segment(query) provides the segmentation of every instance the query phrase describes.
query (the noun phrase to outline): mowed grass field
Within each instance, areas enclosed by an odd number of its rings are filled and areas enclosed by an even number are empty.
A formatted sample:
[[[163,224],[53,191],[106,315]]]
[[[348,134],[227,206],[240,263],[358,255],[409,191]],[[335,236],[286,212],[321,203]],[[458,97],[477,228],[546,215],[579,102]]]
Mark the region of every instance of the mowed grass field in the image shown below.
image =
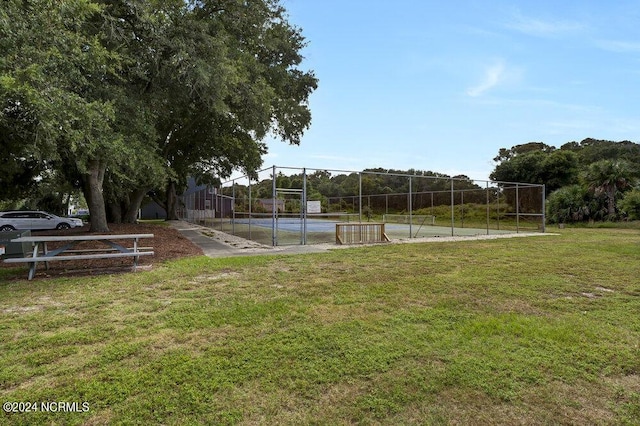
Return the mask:
[[[13,275],[26,276],[26,271],[0,270],[0,384],[1,402],[77,402],[70,412],[0,413],[0,424],[100,425],[105,424],[241,424],[395,425],[400,424],[557,424],[640,425],[640,231],[636,229],[564,229],[557,235],[493,240],[392,245],[344,249],[318,254],[210,259],[201,256],[154,266],[152,271],[96,277],[70,277],[32,281],[9,280]]]

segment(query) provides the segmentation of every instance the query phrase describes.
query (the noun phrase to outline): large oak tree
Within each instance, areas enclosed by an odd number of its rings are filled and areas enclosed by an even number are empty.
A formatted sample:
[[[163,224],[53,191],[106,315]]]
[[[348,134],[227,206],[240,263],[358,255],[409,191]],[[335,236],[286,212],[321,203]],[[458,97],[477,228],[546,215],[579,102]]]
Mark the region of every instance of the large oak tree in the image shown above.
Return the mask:
[[[111,124],[116,114],[111,102],[98,93],[102,77],[114,71],[119,60],[103,46],[87,25],[92,16],[100,13],[99,6],[87,0],[68,1],[38,0],[26,1],[6,0],[0,9],[0,118],[2,149],[6,156],[2,186],[11,185],[24,191],[25,178],[31,185],[43,174],[57,172],[67,158],[84,182],[85,195],[92,211],[92,228],[97,231],[107,231],[101,188],[101,182],[108,163],[118,154],[117,147],[121,139],[112,129]]]
[[[189,0],[122,0],[118,1],[64,0],[5,0],[0,11],[0,140],[4,151],[2,183],[26,185],[44,171],[59,173],[82,186],[89,205],[93,231],[108,231],[105,199],[115,220],[133,220],[143,195],[163,181],[168,216],[175,217],[176,188],[190,176],[227,177],[236,167],[250,173],[257,169],[266,150],[264,138],[270,134],[295,145],[311,122],[308,99],[318,83],[313,73],[299,70],[304,39],[299,29],[289,23],[284,8],[275,0]]]
[[[236,167],[251,174],[260,166],[266,149],[263,139],[270,134],[290,143],[298,144],[303,131],[311,124],[307,98],[318,83],[312,72],[303,72],[298,67],[302,59],[300,51],[306,45],[299,29],[288,23],[284,9],[274,0],[246,1],[193,1],[172,0],[159,2],[107,2],[106,12],[117,18],[113,20],[113,34],[118,34],[123,51],[135,58],[124,71],[129,75],[125,80],[135,86],[134,97],[139,97],[150,107],[148,113],[154,121],[155,139],[151,142],[167,167],[164,189],[154,192],[163,196],[155,198],[164,204],[169,219],[176,218],[176,196],[188,176],[212,179],[229,176]],[[137,189],[139,195],[153,188],[151,181],[140,183]],[[130,198],[132,208],[138,208],[141,198]]]

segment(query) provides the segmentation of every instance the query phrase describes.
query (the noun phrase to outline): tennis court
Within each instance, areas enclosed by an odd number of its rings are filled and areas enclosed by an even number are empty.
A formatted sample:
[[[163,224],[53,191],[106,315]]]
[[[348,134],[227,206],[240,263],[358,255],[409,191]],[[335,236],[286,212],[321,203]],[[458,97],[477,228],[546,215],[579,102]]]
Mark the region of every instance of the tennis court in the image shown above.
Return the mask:
[[[353,234],[366,229],[374,229],[377,236],[383,232],[388,239],[489,235],[525,232],[545,232],[545,185],[511,182],[495,182],[440,175],[395,173],[390,171],[370,170],[359,172],[324,169],[315,169],[272,166],[257,172],[257,176],[242,176],[223,183],[218,188],[202,187],[186,193],[181,198],[180,218],[198,223],[238,236],[272,246],[285,245],[345,242],[337,233],[337,224],[347,223],[352,225],[339,226],[339,230],[351,229]],[[357,239],[348,243],[364,241]]]
[[[343,220],[312,218],[303,219],[298,217],[278,217],[230,218],[222,223],[218,222],[213,226],[221,230],[266,244],[271,245],[275,236],[277,245],[298,244],[305,243],[314,244],[335,242],[336,224],[357,222],[357,215],[349,220]],[[513,233],[517,231],[511,229],[488,229],[487,227],[455,226],[438,225],[436,221],[430,222],[426,225],[419,220],[409,223],[385,223],[385,233],[391,239],[399,239],[457,236],[494,235]],[[304,237],[305,233],[307,237],[305,241]]]

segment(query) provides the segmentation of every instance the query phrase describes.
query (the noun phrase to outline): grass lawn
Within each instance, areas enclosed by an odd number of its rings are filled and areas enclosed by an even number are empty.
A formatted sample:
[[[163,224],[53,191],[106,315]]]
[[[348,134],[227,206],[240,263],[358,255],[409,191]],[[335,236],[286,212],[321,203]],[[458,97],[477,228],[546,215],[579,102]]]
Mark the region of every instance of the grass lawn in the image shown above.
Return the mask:
[[[338,250],[320,254],[213,259],[197,257],[155,266],[152,271],[110,276],[7,281],[13,275],[26,276],[24,270],[0,270],[0,392],[2,402],[77,402],[70,412],[0,413],[0,424],[296,424],[629,424],[640,424],[640,231],[636,229],[566,229],[556,236],[423,244],[385,245]]]

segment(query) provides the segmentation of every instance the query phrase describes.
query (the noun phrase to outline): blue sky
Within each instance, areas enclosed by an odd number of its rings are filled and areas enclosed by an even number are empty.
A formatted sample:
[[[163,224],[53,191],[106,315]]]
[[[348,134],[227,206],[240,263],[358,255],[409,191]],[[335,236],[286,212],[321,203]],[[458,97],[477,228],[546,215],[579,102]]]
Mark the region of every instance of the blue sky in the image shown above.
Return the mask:
[[[361,170],[368,167],[428,170],[455,175],[464,174],[475,179],[486,179],[495,166],[492,161],[500,149],[536,140],[558,147],[567,142],[588,138],[640,141],[640,1],[596,0],[530,1],[332,0],[282,0],[292,23],[300,27],[307,40],[302,68],[315,70],[320,85],[309,101],[314,121],[298,147],[271,140],[263,165],[294,166],[327,169]]]

